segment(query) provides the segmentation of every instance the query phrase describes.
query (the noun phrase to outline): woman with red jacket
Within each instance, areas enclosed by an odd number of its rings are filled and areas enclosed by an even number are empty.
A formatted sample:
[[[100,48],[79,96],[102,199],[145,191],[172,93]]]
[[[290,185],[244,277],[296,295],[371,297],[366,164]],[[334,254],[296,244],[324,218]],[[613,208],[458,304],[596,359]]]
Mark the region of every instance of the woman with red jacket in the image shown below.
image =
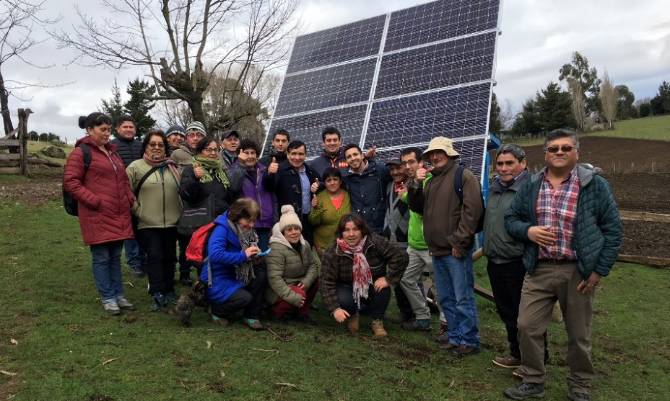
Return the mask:
[[[87,136],[78,140],[73,151],[68,158],[64,169],[63,187],[78,203],[78,214],[83,240],[91,248],[94,281],[101,298],[104,310],[113,315],[120,315],[120,309],[134,309],[133,305],[125,298],[121,276],[120,258],[124,240],[133,238],[133,233],[130,210],[134,202],[124,164],[116,151],[116,147],[109,143],[112,122],[109,116],[98,112],[79,118],[79,127],[86,130]],[[85,153],[91,154],[89,166],[85,165]]]

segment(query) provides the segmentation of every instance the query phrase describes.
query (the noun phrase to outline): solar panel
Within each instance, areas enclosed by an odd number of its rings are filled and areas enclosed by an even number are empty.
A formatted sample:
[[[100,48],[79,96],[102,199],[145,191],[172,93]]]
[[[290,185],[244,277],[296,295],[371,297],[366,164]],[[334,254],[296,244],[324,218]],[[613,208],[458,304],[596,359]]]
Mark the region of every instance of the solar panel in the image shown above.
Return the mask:
[[[308,157],[315,157],[322,151],[321,131],[326,125],[336,126],[343,134],[343,143],[358,143],[362,148],[377,147],[380,160],[397,156],[401,148],[409,146],[426,147],[431,138],[441,135],[453,138],[465,164],[480,176],[484,158],[498,32],[499,0],[437,0],[429,3],[297,37],[269,132],[279,128],[287,129],[293,138],[303,140],[307,145]]]

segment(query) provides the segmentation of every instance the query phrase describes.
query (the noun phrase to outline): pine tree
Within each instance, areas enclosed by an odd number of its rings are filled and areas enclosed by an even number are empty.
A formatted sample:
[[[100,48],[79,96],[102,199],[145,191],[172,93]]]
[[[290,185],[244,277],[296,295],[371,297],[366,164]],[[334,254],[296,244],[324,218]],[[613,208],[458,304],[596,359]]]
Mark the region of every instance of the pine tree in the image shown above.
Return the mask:
[[[136,135],[138,138],[148,132],[157,122],[150,115],[150,111],[154,108],[155,104],[153,100],[155,93],[155,87],[146,82],[137,78],[129,83],[126,92],[130,95],[130,99],[124,104],[123,108],[124,112],[132,117],[135,122],[136,130]]]
[[[115,78],[114,85],[112,88],[112,98],[108,100],[102,100],[102,104],[101,111],[109,116],[112,120],[112,134],[116,135],[115,127],[118,120],[120,116],[124,114],[123,105],[121,101],[121,96],[119,88]]]

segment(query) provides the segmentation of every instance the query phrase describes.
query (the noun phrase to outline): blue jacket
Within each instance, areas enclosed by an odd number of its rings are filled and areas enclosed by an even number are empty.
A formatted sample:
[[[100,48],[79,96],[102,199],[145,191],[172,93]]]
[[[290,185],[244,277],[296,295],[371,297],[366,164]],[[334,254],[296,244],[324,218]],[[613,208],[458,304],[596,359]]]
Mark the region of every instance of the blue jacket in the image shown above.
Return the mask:
[[[213,303],[223,303],[227,300],[239,289],[244,287],[244,283],[236,279],[235,266],[247,261],[246,253],[242,251],[240,243],[233,230],[229,227],[228,220],[228,211],[214,220],[216,225],[209,238],[208,245],[208,263],[204,263],[200,276],[200,281],[207,282],[208,278],[208,269],[212,268],[212,287],[207,289],[208,300]]]
[[[378,164],[374,161],[370,160],[366,169],[360,174],[347,171],[343,179],[350,194],[350,199],[352,208],[352,212],[359,214],[363,217],[373,232],[380,234],[383,232],[386,209],[386,189],[388,184],[391,180],[388,168],[382,164]]]
[[[617,207],[611,190],[606,180],[597,174],[593,170],[582,165],[578,165],[577,170],[580,184],[574,230],[572,248],[576,251],[578,269],[583,278],[588,278],[593,271],[602,276],[607,276],[617,257],[622,241],[622,228]],[[539,172],[531,177],[517,193],[505,215],[505,226],[509,234],[513,237],[524,242],[523,264],[531,275],[535,269],[539,253],[538,245],[530,241],[527,234],[529,227],[537,225],[536,211],[536,204],[543,177],[543,172]]]

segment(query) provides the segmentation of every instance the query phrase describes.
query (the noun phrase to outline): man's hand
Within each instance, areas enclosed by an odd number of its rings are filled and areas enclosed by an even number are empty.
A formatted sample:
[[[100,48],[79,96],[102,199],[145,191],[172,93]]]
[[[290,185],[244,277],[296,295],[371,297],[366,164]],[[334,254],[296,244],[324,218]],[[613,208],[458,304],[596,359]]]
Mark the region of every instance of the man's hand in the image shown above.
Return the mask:
[[[463,253],[457,248],[456,247],[452,247],[452,251],[451,252],[452,256],[459,259],[463,257]]]
[[[556,235],[550,231],[548,226],[531,226],[528,231],[528,238],[533,242],[541,246],[546,247],[556,244]]]
[[[273,174],[277,173],[279,166],[279,165],[277,162],[275,157],[273,157],[271,162],[268,167],[268,174]]]
[[[338,308],[333,312],[333,316],[335,320],[339,323],[343,323],[346,319],[350,317],[350,314],[345,310],[341,308]]]
[[[372,146],[370,149],[369,148],[365,154],[365,158],[368,160],[373,159],[376,155],[376,146]]]
[[[420,183],[425,179],[428,172],[425,168],[421,167],[422,168],[417,169],[415,176],[416,181]]]
[[[310,191],[314,194],[318,191],[319,187],[319,182],[318,178],[314,180],[316,181],[312,183],[310,189]]]
[[[592,272],[587,280],[583,280],[579,283],[577,287],[577,291],[583,294],[587,295],[593,293],[595,289],[599,283],[601,277],[597,272]]]

